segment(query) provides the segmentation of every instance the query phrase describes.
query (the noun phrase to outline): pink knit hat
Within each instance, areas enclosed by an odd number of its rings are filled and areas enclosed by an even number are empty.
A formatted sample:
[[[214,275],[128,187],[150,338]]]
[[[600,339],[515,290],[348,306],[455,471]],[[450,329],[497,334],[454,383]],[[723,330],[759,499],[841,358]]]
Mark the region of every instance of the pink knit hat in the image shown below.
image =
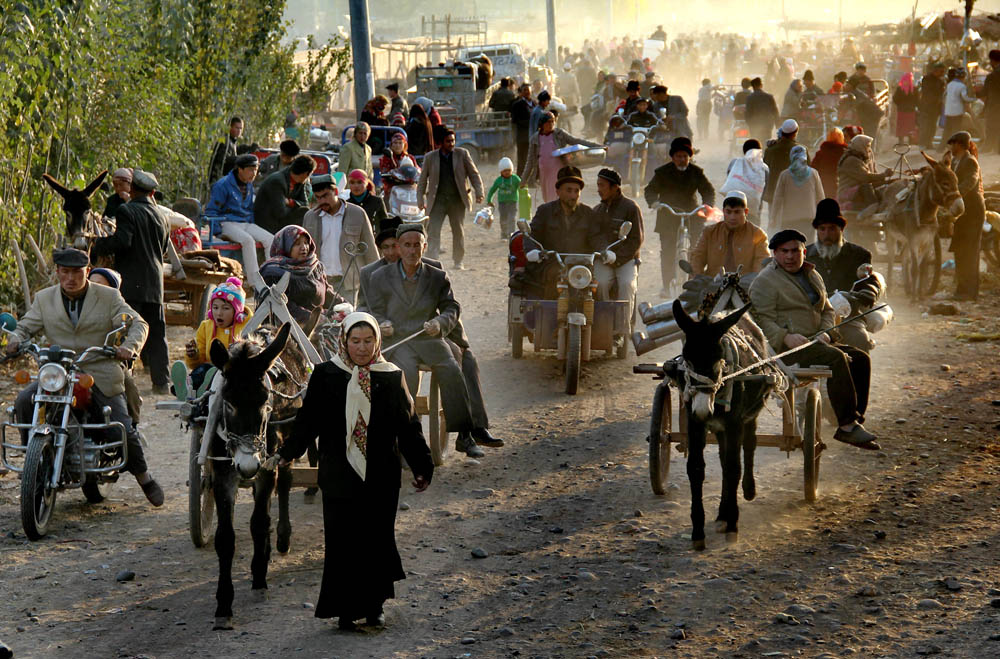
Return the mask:
[[[209,309],[208,318],[214,322],[215,321],[211,311],[211,303],[216,299],[221,299],[230,304],[234,310],[234,323],[242,322],[245,318],[245,295],[242,286],[242,281],[236,277],[229,277],[227,281],[220,284],[213,290],[209,300]]]

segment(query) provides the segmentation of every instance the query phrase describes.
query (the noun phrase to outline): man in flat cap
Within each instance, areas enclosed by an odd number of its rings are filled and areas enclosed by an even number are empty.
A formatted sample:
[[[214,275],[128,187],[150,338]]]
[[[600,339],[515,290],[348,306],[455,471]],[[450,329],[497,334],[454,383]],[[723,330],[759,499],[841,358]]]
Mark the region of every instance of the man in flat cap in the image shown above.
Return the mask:
[[[274,234],[255,223],[254,209],[256,201],[256,193],[253,182],[258,173],[259,163],[256,155],[247,153],[237,156],[232,170],[212,185],[211,195],[204,212],[210,222],[213,235],[240,244],[246,280],[252,283],[255,289],[263,288],[263,280],[259,277],[256,243],[260,241],[265,255],[269,254]]]
[[[170,229],[167,218],[157,205],[153,196],[158,184],[156,176],[135,167],[130,188],[130,200],[116,211],[116,230],[113,235],[97,239],[92,248],[92,254],[113,256],[116,268],[122,277],[121,296],[148,323],[149,333],[140,356],[150,373],[154,394],[168,394],[168,352],[165,334],[165,319],[163,301],[163,258],[168,246]]]
[[[869,355],[857,348],[837,343],[829,331],[834,325],[835,313],[828,299],[825,284],[813,265],[805,260],[805,236],[793,229],[784,229],[773,235],[769,243],[774,260],[757,275],[750,288],[754,319],[761,328],[776,353],[807,346],[783,358],[786,364],[798,363],[805,366],[824,365],[831,368],[833,376],[827,379],[828,394],[837,418],[838,427],[834,439],[868,450],[880,449],[875,436],[863,427],[864,415],[868,404],[871,368]],[[819,340],[808,346],[814,336]]]
[[[378,260],[373,229],[363,208],[346,202],[339,197],[337,188],[330,175],[312,177],[315,206],[304,215],[302,225],[315,241],[317,256],[324,266],[329,282],[340,295],[354,304],[360,287],[360,269]],[[349,242],[355,246],[356,255],[352,256],[346,249]],[[349,267],[353,261],[356,267]]]
[[[488,431],[489,423],[481,384],[479,367],[460,317],[451,331],[445,338],[461,368],[469,396],[473,423],[472,438],[480,445],[495,447],[503,446],[503,441],[492,436]],[[361,269],[361,293],[358,306],[359,310],[370,310],[368,300],[372,276],[383,267],[391,267],[397,264],[400,258],[396,233],[403,221],[398,217],[390,217],[382,222],[382,229],[376,237],[376,242],[381,258]],[[441,262],[424,256],[421,260],[425,265],[444,270]]]
[[[389,116],[399,113],[403,115],[404,119],[409,119],[409,107],[407,101],[399,93],[399,84],[394,82],[386,86],[389,98],[391,102]]]
[[[598,281],[598,298],[602,300],[623,299],[633,305],[637,287],[640,250],[644,237],[642,213],[637,203],[623,194],[621,188],[621,176],[616,170],[604,168],[597,175],[597,189],[601,202],[593,209],[600,228],[597,250],[604,255],[603,262],[595,263],[595,276]],[[620,228],[626,221],[631,222],[631,228],[624,241],[609,249],[610,244],[617,242]],[[617,287],[616,298],[611,298],[613,285]],[[628,318],[632,317],[631,305]]]
[[[123,167],[115,170],[112,175],[112,185],[114,193],[108,197],[103,215],[105,217],[114,218],[118,208],[129,200],[130,196],[129,193],[132,180],[132,169]]]
[[[156,507],[163,504],[163,491],[148,472],[138,433],[128,413],[125,398],[124,369],[121,362],[132,359],[147,337],[148,326],[141,316],[126,302],[115,288],[89,283],[87,276],[89,258],[86,253],[69,247],[52,253],[58,283],[38,292],[8,342],[6,353],[14,354],[21,343],[42,332],[51,344],[75,351],[78,355],[88,348],[103,345],[107,334],[121,326],[123,314],[133,320],[114,358],[96,355],[82,363],[82,369],[95,380],[91,392],[91,405],[98,410],[106,406],[111,407],[111,420],[123,423],[127,437],[127,470],[135,476],[148,500]],[[16,418],[22,423],[30,423],[33,415],[33,397],[37,390],[37,382],[31,384],[17,396],[14,405]]]
[[[461,308],[454,298],[449,278],[444,271],[422,261],[427,244],[423,224],[403,224],[397,230],[397,243],[400,257],[397,263],[387,265],[377,270],[371,278],[370,286],[366,292],[371,314],[378,320],[387,346],[383,350],[417,332],[422,333],[390,352],[387,358],[403,370],[408,390],[415,395],[419,384],[418,364],[423,363],[431,367],[438,379],[448,432],[457,432],[456,450],[473,457],[484,456],[472,432],[482,435],[485,428],[476,428],[473,420],[470,397],[461,368],[445,339],[458,324]]]

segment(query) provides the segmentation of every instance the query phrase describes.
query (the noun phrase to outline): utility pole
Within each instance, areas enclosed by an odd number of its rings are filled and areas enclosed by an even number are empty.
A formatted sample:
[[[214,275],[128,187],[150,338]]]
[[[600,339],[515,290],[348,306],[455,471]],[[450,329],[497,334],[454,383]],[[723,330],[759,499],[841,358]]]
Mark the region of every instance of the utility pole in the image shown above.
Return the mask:
[[[546,0],[547,20],[548,44],[548,53],[545,61],[554,72],[560,67],[557,61],[556,29],[555,24],[555,17],[554,0]]]
[[[975,0],[965,0],[964,26],[963,37],[970,32],[971,16]],[[963,50],[963,67],[967,69],[968,63],[968,54],[969,50],[968,47]]]
[[[374,75],[372,69],[372,57],[368,3],[368,0],[348,0],[349,4],[355,97],[356,109],[356,116],[359,117],[364,104],[375,95]]]

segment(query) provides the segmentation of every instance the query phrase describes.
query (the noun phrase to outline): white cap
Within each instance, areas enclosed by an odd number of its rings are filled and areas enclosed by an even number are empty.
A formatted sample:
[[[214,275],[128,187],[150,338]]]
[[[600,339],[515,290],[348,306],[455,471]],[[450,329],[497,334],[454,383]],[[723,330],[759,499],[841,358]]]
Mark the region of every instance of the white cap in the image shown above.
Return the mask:
[[[737,199],[741,200],[745,208],[749,208],[748,199],[744,192],[738,190],[735,190],[725,193],[725,198],[723,204],[725,207],[725,202],[731,199]]]
[[[799,130],[799,126],[797,122],[793,119],[789,118],[784,121],[780,127],[780,131],[785,134],[789,134],[797,132]]]
[[[512,160],[508,157],[504,157],[500,159],[498,164],[499,170],[501,172],[508,169],[513,170],[513,165]]]
[[[566,71],[570,71],[572,67],[571,63],[567,61],[567,62],[564,63],[563,68]]]

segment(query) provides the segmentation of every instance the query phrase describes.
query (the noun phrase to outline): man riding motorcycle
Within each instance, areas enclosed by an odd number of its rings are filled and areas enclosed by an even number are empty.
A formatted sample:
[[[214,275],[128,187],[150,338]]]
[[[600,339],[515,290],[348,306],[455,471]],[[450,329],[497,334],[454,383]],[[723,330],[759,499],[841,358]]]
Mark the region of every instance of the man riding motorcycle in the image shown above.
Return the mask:
[[[573,166],[565,166],[558,171],[556,186],[558,199],[539,206],[531,223],[531,241],[536,242],[545,249],[561,253],[584,254],[600,251],[606,245],[601,238],[601,222],[593,210],[579,201],[582,190],[585,184],[579,169]],[[554,263],[541,265],[543,254],[539,247],[533,245],[525,255],[527,262],[542,266],[530,268],[544,282],[544,299],[557,299],[558,266]]]
[[[138,313],[126,304],[116,288],[91,284],[87,278],[88,254],[79,250],[69,248],[53,252],[53,259],[59,284],[40,290],[10,338],[6,350],[9,355],[16,354],[20,344],[42,331],[52,344],[80,353],[103,342],[107,334],[120,326],[123,314],[132,317],[132,324],[124,341],[117,349],[116,360],[126,361],[135,357],[147,336],[148,326]],[[85,371],[95,379],[91,392],[91,404],[97,409],[110,406],[112,420],[123,424],[127,435],[127,470],[134,475],[148,500],[157,508],[163,504],[164,496],[161,488],[148,472],[138,432],[127,411],[125,396],[124,371],[120,362],[104,357],[97,356],[85,362]],[[34,405],[32,399],[38,388],[37,381],[24,389],[15,400],[15,414],[19,423],[31,423]]]

